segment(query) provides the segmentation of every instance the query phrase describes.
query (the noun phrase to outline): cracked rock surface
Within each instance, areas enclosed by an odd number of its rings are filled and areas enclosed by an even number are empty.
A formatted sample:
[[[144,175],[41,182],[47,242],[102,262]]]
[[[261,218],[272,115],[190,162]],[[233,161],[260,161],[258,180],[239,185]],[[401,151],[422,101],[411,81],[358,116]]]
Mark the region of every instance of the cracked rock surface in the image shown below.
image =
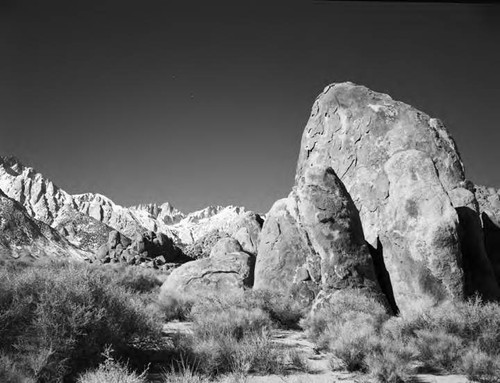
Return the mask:
[[[224,293],[244,291],[242,290],[247,287],[252,287],[253,283],[253,273],[255,261],[255,257],[242,251],[237,251],[241,248],[238,242],[233,239],[227,238],[222,238],[213,248],[210,257],[188,262],[173,270],[161,287],[162,291],[174,292],[173,291],[192,293],[214,291]]]
[[[328,217],[311,216],[302,201],[300,192],[308,182],[309,174],[320,174],[330,167],[345,187],[359,214],[363,233],[371,249],[382,255],[376,265],[388,272],[389,280],[379,283],[386,294],[392,290],[395,301],[401,312],[413,307],[425,307],[449,300],[459,300],[476,292],[488,299],[497,299],[500,295],[500,289],[485,248],[477,202],[472,184],[466,180],[463,165],[454,141],[442,123],[407,104],[394,100],[389,96],[349,82],[329,85],[317,98],[302,137],[294,190],[288,199],[277,202],[270,212],[263,228],[256,273],[256,285],[278,284],[284,281],[271,281],[272,272],[264,271],[264,263],[279,269],[296,269],[293,279],[300,275],[313,281],[328,284],[334,275],[343,275],[342,261],[348,254],[363,264],[359,251],[340,251],[346,246],[330,246],[331,256],[326,256],[325,247],[343,231],[328,221]],[[327,199],[328,191],[317,189],[317,193]],[[351,209],[345,209],[345,215],[353,214]],[[347,221],[355,227],[356,219]],[[364,273],[365,280],[369,280],[369,274]],[[359,246],[360,239],[352,242]],[[301,236],[293,231],[305,232]],[[379,269],[377,275],[383,274]]]

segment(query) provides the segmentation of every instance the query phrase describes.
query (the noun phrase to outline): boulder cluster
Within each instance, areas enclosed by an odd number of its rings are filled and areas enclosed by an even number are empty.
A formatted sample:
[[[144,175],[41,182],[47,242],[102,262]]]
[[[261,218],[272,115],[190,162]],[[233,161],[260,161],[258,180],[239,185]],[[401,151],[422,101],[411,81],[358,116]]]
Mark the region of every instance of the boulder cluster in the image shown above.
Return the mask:
[[[185,262],[190,259],[185,256],[179,248],[175,246],[172,239],[162,233],[147,232],[142,234],[137,233],[133,241],[116,230],[109,233],[108,241],[100,248],[96,254],[95,261],[103,263],[115,263],[122,262],[131,265],[143,265],[147,267],[166,269],[173,263],[178,263]]]
[[[257,249],[254,253],[243,247],[244,254],[255,256],[253,288],[277,290],[287,293],[305,306],[313,305],[332,296],[341,289],[356,288],[378,297],[394,312],[437,305],[447,301],[459,301],[476,294],[487,300],[498,300],[500,296],[500,229],[497,222],[500,209],[499,195],[496,190],[478,188],[465,178],[464,168],[454,140],[441,122],[410,106],[385,95],[351,83],[340,83],[327,86],[316,100],[302,138],[294,186],[288,197],[277,201],[267,214],[259,236]],[[242,250],[231,249],[226,255],[226,264],[214,256],[182,266],[167,279],[164,287],[180,289],[195,282],[206,287],[243,289],[250,280],[247,268],[240,265]],[[228,273],[240,282],[218,284],[214,280],[227,277]],[[234,262],[239,263],[233,267],[226,266]],[[234,273],[243,272],[237,279]]]

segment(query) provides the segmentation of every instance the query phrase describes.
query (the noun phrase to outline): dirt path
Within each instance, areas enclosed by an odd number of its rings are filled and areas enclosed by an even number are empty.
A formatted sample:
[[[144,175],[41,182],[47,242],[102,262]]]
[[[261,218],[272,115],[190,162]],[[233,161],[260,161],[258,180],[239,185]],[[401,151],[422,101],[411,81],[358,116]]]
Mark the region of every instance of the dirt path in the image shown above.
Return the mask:
[[[287,349],[293,349],[299,352],[307,360],[310,370],[308,373],[299,372],[292,370],[288,371],[286,375],[282,376],[275,375],[261,376],[248,376],[243,383],[332,383],[336,382],[347,383],[368,383],[372,381],[365,375],[340,371],[331,371],[329,367],[330,354],[318,351],[313,343],[306,339],[304,332],[291,330],[275,330],[272,335],[272,340]],[[464,376],[456,375],[443,376],[424,374],[416,375],[410,383],[468,383],[468,381]],[[189,333],[191,330],[191,323],[173,321],[164,325],[163,332],[166,338],[170,338],[174,336],[178,333]]]

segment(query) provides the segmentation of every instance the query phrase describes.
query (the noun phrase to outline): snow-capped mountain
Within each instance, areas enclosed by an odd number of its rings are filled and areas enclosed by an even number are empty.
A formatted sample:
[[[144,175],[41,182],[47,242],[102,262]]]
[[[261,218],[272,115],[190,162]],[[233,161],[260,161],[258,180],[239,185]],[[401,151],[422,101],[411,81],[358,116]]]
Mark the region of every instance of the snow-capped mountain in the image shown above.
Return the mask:
[[[180,211],[167,202],[162,204],[151,203],[128,207],[120,206],[104,195],[96,193],[69,194],[31,167],[25,166],[15,157],[0,157],[0,189],[10,198],[21,204],[29,216],[44,223],[57,230],[73,245],[87,252],[94,252],[107,241],[108,235],[113,229],[130,238],[134,238],[139,234],[150,232],[165,234],[179,244],[190,244],[214,230],[221,230],[233,236],[245,226],[246,234],[240,234],[248,244],[256,241],[256,231],[261,225],[255,220],[258,216],[242,207],[230,206],[212,206],[187,214]],[[255,245],[248,245],[253,249]]]

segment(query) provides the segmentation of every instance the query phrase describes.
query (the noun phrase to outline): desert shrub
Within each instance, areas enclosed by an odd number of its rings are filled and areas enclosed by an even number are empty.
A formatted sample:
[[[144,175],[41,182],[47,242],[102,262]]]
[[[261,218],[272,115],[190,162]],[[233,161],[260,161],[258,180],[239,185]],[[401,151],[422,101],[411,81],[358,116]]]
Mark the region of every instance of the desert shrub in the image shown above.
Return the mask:
[[[302,372],[310,372],[311,370],[308,362],[306,357],[301,353],[295,349],[292,349],[287,351],[287,359],[289,364],[294,370]]]
[[[95,370],[86,372],[80,375],[77,381],[79,383],[146,383],[146,370],[141,375],[129,370],[126,364],[122,364],[115,360],[111,355],[111,349],[108,348],[104,353],[105,361]]]
[[[18,370],[16,363],[6,354],[0,353],[0,382],[17,383],[35,383],[34,379],[30,379],[28,378]]]
[[[352,321],[348,321],[331,326],[328,330],[327,334],[329,338],[329,343],[328,347],[331,352],[344,363],[345,367],[348,371],[366,371],[365,359],[370,350],[374,347],[373,345],[376,341],[376,337],[371,326],[367,325],[365,320],[360,317],[354,317]]]
[[[411,341],[414,345],[417,352],[417,359],[422,363],[425,370],[432,371],[455,371],[455,368],[459,362],[464,349],[464,345],[462,339],[455,335],[449,334],[442,330],[436,330],[432,331],[426,330],[418,330],[416,333],[416,338]]]
[[[492,356],[475,348],[470,348],[462,358],[461,370],[470,380],[478,382],[500,382],[500,356]]]
[[[213,377],[233,373],[245,374],[251,372],[263,374],[282,372],[286,363],[285,359],[286,354],[283,349],[271,341],[268,335],[269,330],[274,326],[269,314],[249,300],[245,300],[245,294],[209,294],[196,299],[188,315],[193,322],[192,333],[184,336],[179,336],[175,341],[175,347],[179,354],[178,363],[187,363],[190,369],[204,375]]]
[[[174,320],[176,319],[182,321],[189,319],[192,307],[193,307],[195,298],[186,293],[182,293],[175,291],[171,291],[161,290],[157,300],[157,304],[162,316],[163,316],[166,321]]]
[[[232,307],[222,311],[213,311],[201,312],[197,311],[193,314],[193,331],[196,336],[204,339],[212,337],[225,336],[239,340],[251,333],[258,333],[267,328],[270,328],[272,324],[268,315],[264,311],[259,308],[250,309],[250,310],[239,307]]]
[[[149,268],[125,265],[121,264],[107,264],[101,266],[98,270],[111,278],[114,284],[125,287],[126,288],[133,292],[140,293],[147,293],[159,288],[166,278],[164,274],[157,270]]]
[[[180,348],[184,350],[181,360],[187,362],[193,370],[203,375],[214,377],[230,373],[235,373],[246,374],[250,372],[258,374],[278,374],[283,372],[286,364],[286,353],[282,348],[273,343],[265,332],[259,333],[252,332],[239,339],[238,339],[226,333],[215,336],[214,334],[200,338],[193,336],[184,337],[181,341],[183,343]]]
[[[500,305],[493,303],[485,303],[476,298],[465,302],[449,303],[421,312],[407,313],[404,317],[391,320],[385,325],[384,337],[389,337],[404,342],[413,346],[416,352],[416,359],[423,363],[423,368],[427,370],[437,369],[445,373],[460,373],[465,365],[474,366],[468,350],[473,349],[481,355],[487,355],[490,360],[496,360],[500,354]],[[468,362],[464,359],[469,353]],[[478,361],[488,359],[482,358]]]
[[[136,337],[149,336],[158,337],[160,332],[157,322],[144,308],[143,303],[122,286],[118,285],[108,276],[85,264],[48,263],[15,271],[0,271],[0,349],[14,360],[19,371],[39,381],[59,381],[64,377],[73,376],[85,369],[96,366],[100,360],[102,351],[107,344],[112,345],[119,356],[126,356],[128,343]]]
[[[411,371],[410,365],[414,358],[414,350],[410,347],[402,342],[389,339],[379,338],[372,348],[367,354],[364,360],[367,369],[372,377],[377,381],[381,383],[400,383],[408,381]]]
[[[304,317],[304,310],[295,302],[288,297],[280,293],[261,290],[257,291],[247,290],[243,293],[232,293],[226,294],[210,292],[208,293],[200,292],[195,295],[173,291],[161,290],[156,303],[163,314],[166,320],[193,320],[197,317],[201,317],[209,313],[217,313],[222,311],[235,310],[239,310],[241,315],[245,312],[260,312],[263,316],[267,316],[266,325],[270,326],[274,325],[283,328],[290,328],[295,329],[299,328],[298,322]]]
[[[304,316],[304,309],[296,302],[289,297],[281,293],[267,290],[250,290],[244,297],[245,300],[249,302],[249,304],[260,308],[264,311],[269,314],[270,319],[279,327],[291,329],[300,329],[299,322]]]
[[[340,361],[342,367],[350,371],[357,371],[368,372],[380,382],[396,383],[402,381],[408,376],[409,366],[413,356],[412,350],[405,341],[400,340],[400,326],[396,326],[398,331],[385,328],[390,318],[385,309],[376,299],[356,290],[339,291],[320,307],[309,314],[301,323],[309,337],[321,348],[329,351],[333,354],[330,363],[331,370],[338,370]]]
[[[361,332],[365,334],[372,332],[378,332],[382,325],[389,317],[384,307],[377,301],[373,298],[365,295],[361,292],[356,290],[344,290],[337,293],[322,307],[312,312],[301,321],[301,326],[305,329],[308,336],[317,343],[320,348],[328,348],[331,340],[341,335],[345,331],[341,328],[348,322],[355,322],[359,328],[354,332]]]

